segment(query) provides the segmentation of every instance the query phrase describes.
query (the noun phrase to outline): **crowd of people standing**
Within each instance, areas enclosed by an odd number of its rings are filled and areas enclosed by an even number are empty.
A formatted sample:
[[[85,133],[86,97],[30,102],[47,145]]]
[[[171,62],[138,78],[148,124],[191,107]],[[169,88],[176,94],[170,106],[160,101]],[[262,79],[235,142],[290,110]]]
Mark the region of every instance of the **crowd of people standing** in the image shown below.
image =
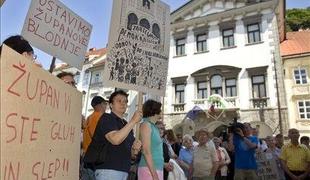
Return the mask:
[[[176,137],[173,130],[165,130],[165,125],[162,120],[161,103],[153,100],[147,100],[143,105],[143,110],[137,110],[128,122],[124,119],[127,108],[128,94],[120,89],[112,93],[108,101],[99,96],[94,97],[91,102],[94,112],[82,123],[83,135],[80,180],[125,180],[129,179],[154,180],[179,179],[208,180],[224,180],[228,179],[245,180],[259,179],[257,158],[258,154],[265,154],[276,162],[277,179],[296,180],[310,180],[310,160],[309,137],[305,136],[301,137],[297,129],[289,129],[288,134],[289,142],[285,145],[283,135],[269,136],[262,139],[258,139],[258,129],[254,128],[248,123],[243,123],[230,133],[227,139],[223,137],[214,137],[206,128],[198,129],[194,136],[185,134],[182,139]],[[21,36],[13,36],[2,42],[34,62],[36,58],[33,50],[29,43]],[[105,146],[98,154],[104,157],[101,161],[87,162],[83,160],[91,146]],[[56,76],[69,85],[75,86],[73,74],[62,72]],[[140,126],[140,136],[134,136],[133,130],[135,126]],[[110,112],[106,113],[107,106],[109,106]]]

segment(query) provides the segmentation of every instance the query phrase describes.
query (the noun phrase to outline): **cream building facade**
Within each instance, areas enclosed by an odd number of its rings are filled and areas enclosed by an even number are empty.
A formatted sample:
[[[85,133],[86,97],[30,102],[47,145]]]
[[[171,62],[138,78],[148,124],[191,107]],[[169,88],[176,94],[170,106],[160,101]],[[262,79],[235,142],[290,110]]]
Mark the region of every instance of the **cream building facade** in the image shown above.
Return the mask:
[[[276,1],[272,0],[262,1],[236,0],[227,1],[205,0],[193,0],[171,13],[171,34],[169,68],[164,109],[166,126],[173,128],[180,134],[188,133],[192,134],[197,128],[206,127],[217,135],[236,118],[243,122],[249,122],[260,129],[262,137],[280,132],[279,119],[279,110],[281,113],[282,129],[287,130],[287,111],[279,47],[279,42],[284,39],[283,12],[284,8],[283,1]],[[195,107],[202,110],[192,121],[187,119],[185,114]],[[278,84],[276,82],[275,73],[277,73]],[[281,102],[278,107],[278,98]]]
[[[281,50],[282,60],[284,71],[284,76],[285,88],[287,97],[288,113],[288,121],[289,128],[297,128],[300,132],[301,136],[305,135],[310,137],[310,78],[309,74],[310,70],[310,31],[302,31],[300,32],[291,32],[287,33],[287,39],[281,43]]]

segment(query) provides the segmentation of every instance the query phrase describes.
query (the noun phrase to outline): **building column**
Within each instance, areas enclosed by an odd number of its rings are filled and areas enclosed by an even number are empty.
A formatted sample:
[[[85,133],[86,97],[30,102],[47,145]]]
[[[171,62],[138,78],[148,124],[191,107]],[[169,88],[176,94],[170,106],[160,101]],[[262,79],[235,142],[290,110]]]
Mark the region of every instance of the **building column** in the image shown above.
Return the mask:
[[[175,41],[174,32],[171,31],[170,34],[170,52],[169,57],[170,55],[169,59],[172,59],[176,54],[176,46]]]
[[[268,33],[263,33],[266,32],[267,32],[268,27],[268,23],[269,15],[263,15],[261,21],[260,31],[261,39],[262,41],[266,41],[268,38]]]
[[[211,95],[211,89],[210,76],[206,76],[206,80],[207,90],[207,96],[210,97]]]
[[[236,26],[234,35],[235,39],[235,45],[239,47],[244,46],[246,43],[247,45],[246,37],[247,33],[246,35],[244,24],[242,20],[242,16],[238,16],[235,18],[236,22]]]
[[[195,92],[195,81],[193,77],[189,77],[187,80],[186,84],[185,93],[185,104],[186,102],[185,108],[185,112],[187,112],[193,108],[194,107],[194,103],[193,101],[195,98],[196,93]]]
[[[224,76],[222,76],[222,97],[225,98],[226,96],[226,88],[225,83],[226,77]]]
[[[185,52],[187,56],[190,56],[194,54],[195,50],[195,38],[193,30],[193,27],[189,27],[188,30],[187,34],[187,38]]]
[[[240,103],[240,109],[248,109],[252,106],[250,104],[251,92],[252,89],[251,80],[246,69],[242,69],[238,76],[238,85],[237,83],[238,89],[238,95]]]
[[[222,36],[221,36],[218,24],[218,21],[214,21],[209,23],[208,40],[208,50],[211,52],[215,52],[219,51],[221,46],[221,42]]]

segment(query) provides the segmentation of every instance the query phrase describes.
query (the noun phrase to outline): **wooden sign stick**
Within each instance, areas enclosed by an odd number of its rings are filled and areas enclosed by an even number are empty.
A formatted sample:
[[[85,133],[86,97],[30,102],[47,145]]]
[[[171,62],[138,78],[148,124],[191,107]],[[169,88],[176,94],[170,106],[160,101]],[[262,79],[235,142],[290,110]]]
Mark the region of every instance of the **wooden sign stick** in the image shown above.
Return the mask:
[[[142,111],[142,109],[143,103],[142,105],[143,101],[143,96],[142,92],[138,92],[138,111]],[[139,122],[136,126],[136,132],[135,133],[136,137],[140,138],[139,137],[140,129],[140,124]]]
[[[52,61],[50,65],[49,72],[52,73],[55,67],[55,65],[56,57],[54,57],[53,56]]]

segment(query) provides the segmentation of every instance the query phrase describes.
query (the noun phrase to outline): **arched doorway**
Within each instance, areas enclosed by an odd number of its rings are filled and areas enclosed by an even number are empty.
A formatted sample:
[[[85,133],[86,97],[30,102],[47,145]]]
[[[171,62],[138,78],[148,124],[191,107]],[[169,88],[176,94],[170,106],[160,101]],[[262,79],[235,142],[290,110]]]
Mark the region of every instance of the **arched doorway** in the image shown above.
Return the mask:
[[[209,132],[213,133],[213,136],[219,137],[222,133],[224,130],[225,132],[228,126],[229,125],[224,122],[220,121],[214,121],[206,125],[206,129],[207,128]]]

